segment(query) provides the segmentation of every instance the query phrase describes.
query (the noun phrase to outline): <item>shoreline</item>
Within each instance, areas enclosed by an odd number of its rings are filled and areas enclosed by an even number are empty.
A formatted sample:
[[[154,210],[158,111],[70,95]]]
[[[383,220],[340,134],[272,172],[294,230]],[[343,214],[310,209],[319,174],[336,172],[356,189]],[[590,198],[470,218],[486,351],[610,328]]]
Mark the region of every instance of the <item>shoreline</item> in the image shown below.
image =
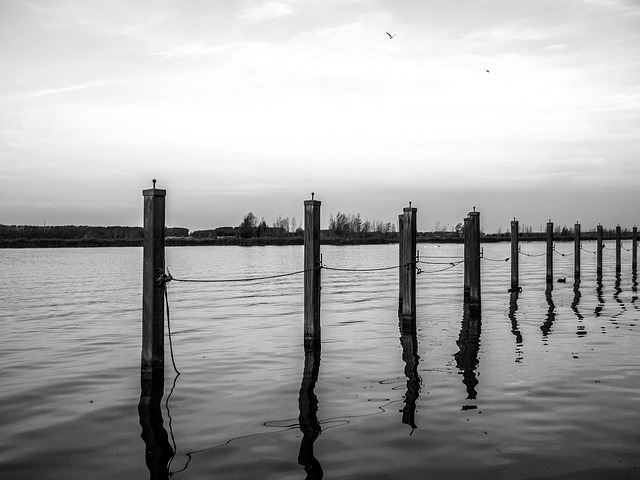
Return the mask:
[[[0,249],[55,248],[142,247],[143,243],[142,239],[120,239],[86,238],[75,239],[43,238],[30,239],[26,238],[0,239]],[[191,237],[166,237],[165,242],[165,247],[218,246],[280,246],[303,245],[304,241],[303,237],[263,237],[253,238],[225,237],[201,239],[195,239]],[[321,238],[320,245],[373,245],[396,244],[400,241],[396,235],[387,237],[353,238]],[[464,243],[464,239],[460,237],[444,237],[426,236],[418,234],[417,243]],[[480,243],[510,242],[510,235],[486,235],[481,237]],[[529,242],[546,241],[546,234],[526,234],[519,236],[519,242]],[[596,241],[596,232],[582,232],[581,241]],[[574,242],[573,236],[554,235],[553,242]],[[615,235],[605,235],[602,240],[609,241],[616,241]],[[621,234],[621,240],[632,240],[632,234]]]

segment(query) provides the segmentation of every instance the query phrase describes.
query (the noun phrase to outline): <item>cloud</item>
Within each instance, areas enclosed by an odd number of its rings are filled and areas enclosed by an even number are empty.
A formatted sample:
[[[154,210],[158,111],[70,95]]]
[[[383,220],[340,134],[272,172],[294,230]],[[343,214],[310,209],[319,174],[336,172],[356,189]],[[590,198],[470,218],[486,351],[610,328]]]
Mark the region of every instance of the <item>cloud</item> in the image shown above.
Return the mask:
[[[101,79],[99,80],[89,81],[73,85],[69,85],[61,87],[47,88],[40,89],[22,93],[1,97],[0,100],[15,100],[35,98],[61,94],[72,91],[89,89],[102,87],[124,82],[122,79]]]
[[[254,5],[240,15],[242,19],[257,23],[266,21],[285,16],[292,15],[293,11],[289,3],[281,2],[266,2],[259,5]]]

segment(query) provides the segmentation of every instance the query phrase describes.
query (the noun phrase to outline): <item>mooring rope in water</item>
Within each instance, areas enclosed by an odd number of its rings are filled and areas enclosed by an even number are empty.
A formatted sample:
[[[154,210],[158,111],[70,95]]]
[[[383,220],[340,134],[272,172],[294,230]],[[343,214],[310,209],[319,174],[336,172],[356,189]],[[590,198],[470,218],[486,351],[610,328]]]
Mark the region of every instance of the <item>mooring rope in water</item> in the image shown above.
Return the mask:
[[[175,362],[173,349],[172,342],[172,338],[170,322],[170,312],[169,307],[168,294],[167,283],[163,282],[164,293],[165,299],[167,318],[167,322],[168,334],[170,349],[171,358],[174,369],[177,375],[176,380],[180,373],[177,368]],[[175,387],[175,380],[174,385]]]
[[[595,255],[598,253],[595,251],[591,251],[586,249],[582,247],[582,246],[581,244],[580,248],[583,252],[584,251],[588,253],[591,253]]]

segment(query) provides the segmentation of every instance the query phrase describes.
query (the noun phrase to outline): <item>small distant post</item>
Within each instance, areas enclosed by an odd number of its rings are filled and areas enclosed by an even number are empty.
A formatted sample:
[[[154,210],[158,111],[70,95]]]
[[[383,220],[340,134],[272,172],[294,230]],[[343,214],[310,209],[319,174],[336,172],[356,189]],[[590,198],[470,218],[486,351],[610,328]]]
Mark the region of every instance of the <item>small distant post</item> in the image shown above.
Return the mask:
[[[511,223],[511,259],[510,257],[511,265],[511,291],[517,291],[519,287],[519,267],[518,263],[519,257],[519,223],[515,218]]]
[[[616,228],[616,273],[620,273],[621,271],[621,229],[620,225],[617,225]]]
[[[320,210],[321,202],[313,199],[314,195],[312,192],[312,199],[304,201],[305,210],[304,225],[304,344],[305,350],[319,350],[321,342],[320,306],[321,270],[320,247]]]
[[[603,240],[603,229],[602,225],[597,225],[597,250],[596,254],[597,260],[597,277],[600,278],[602,277],[603,267],[603,247],[604,249]]]
[[[468,248],[465,254],[469,267],[468,271],[469,291],[469,307],[475,309],[480,309],[481,305],[481,261],[480,238],[480,213],[476,211],[474,206],[474,211],[469,213],[469,223]]]
[[[553,224],[550,219],[547,224],[546,231],[546,284],[553,284]]]
[[[574,268],[574,278],[579,280],[580,276],[580,260],[581,238],[581,227],[579,223],[576,223],[574,227],[574,242],[575,240],[574,249],[574,261],[575,259]]]
[[[412,207],[410,202],[410,206],[403,209],[403,214],[399,216],[400,243],[399,248],[399,315],[402,319],[415,318],[416,314],[416,249],[417,227],[417,209]]]
[[[164,371],[164,285],[161,279],[164,274],[165,252],[165,204],[166,190],[154,188],[157,180],[153,179],[153,188],[143,190],[144,204],[143,277],[143,308],[142,331],[142,376],[149,375],[154,371],[159,370]]]
[[[632,241],[632,270],[635,271],[637,270],[637,249],[638,241],[637,226],[633,226]]]
[[[466,302],[469,297],[469,245],[470,225],[469,221],[470,219],[467,215],[463,222],[463,228],[464,250],[464,261],[463,265],[464,269],[464,280],[463,297]]]

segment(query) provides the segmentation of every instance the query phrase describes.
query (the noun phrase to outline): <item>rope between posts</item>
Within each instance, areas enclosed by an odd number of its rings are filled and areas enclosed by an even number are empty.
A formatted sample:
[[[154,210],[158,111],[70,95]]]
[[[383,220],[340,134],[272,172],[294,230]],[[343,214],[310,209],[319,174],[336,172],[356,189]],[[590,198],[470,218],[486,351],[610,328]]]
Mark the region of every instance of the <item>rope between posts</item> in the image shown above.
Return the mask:
[[[171,281],[191,283],[216,283],[239,282],[245,282],[265,280],[284,277],[296,275],[322,268],[322,266],[315,268],[281,274],[278,274],[266,276],[242,278],[222,279],[184,279],[174,278],[169,272],[166,281]]]
[[[364,269],[346,268],[332,267],[324,266],[321,268],[328,270],[346,272],[370,272],[390,270],[405,267],[412,265],[412,263],[407,263],[409,264],[391,266],[387,267],[372,268]]]
[[[519,253],[528,257],[540,257],[546,255],[546,252],[539,254],[530,254],[520,251],[519,252]]]
[[[506,262],[510,260],[510,257],[508,257],[504,259],[493,259],[482,256],[481,258],[488,261],[497,262]]]
[[[559,255],[563,256],[571,256],[575,254],[575,252],[565,254],[560,252],[555,249],[555,247],[554,245],[553,251]]]

